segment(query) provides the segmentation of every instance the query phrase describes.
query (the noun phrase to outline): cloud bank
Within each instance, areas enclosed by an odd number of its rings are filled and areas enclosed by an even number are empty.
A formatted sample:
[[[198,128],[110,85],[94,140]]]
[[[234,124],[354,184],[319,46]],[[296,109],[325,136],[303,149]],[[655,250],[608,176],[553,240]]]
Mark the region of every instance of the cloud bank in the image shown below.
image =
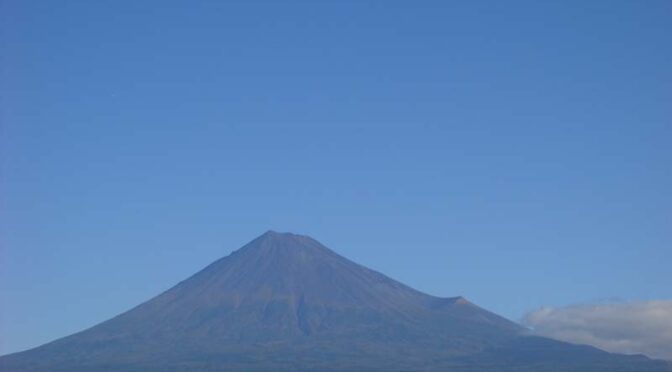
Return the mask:
[[[573,343],[591,345],[610,352],[631,354],[640,353],[656,358],[672,360],[672,301],[648,301],[605,304],[592,304],[576,305],[560,308],[542,308],[529,313],[523,318],[523,323],[532,329],[535,334]]]

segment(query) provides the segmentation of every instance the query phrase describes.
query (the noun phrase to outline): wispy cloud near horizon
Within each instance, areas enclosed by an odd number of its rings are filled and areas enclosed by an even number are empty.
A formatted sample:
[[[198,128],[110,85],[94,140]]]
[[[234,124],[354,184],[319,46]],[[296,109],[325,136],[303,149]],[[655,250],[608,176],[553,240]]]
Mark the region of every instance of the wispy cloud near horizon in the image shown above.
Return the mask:
[[[574,343],[591,345],[610,352],[631,354],[640,353],[655,358],[672,360],[672,300],[590,304],[580,304],[557,308],[545,307],[528,313],[523,319],[523,324],[531,328],[535,334],[560,340]]]

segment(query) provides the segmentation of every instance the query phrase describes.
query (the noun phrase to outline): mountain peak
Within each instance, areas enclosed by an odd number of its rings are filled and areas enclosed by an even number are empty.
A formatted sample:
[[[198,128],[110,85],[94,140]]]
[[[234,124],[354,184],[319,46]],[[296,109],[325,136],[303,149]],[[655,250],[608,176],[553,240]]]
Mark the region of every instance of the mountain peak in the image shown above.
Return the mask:
[[[256,252],[264,255],[264,259],[269,259],[276,255],[294,254],[301,252],[315,254],[320,252],[324,253],[335,254],[310,236],[296,234],[289,232],[278,232],[273,230],[269,230],[259,236],[238,250],[236,253],[249,252]]]
[[[273,230],[267,230],[266,232],[261,235],[260,236],[260,237],[269,238],[292,238],[290,237],[298,235],[290,232],[280,232]]]
[[[290,232],[279,232],[272,230],[268,230],[257,238],[258,239],[264,241],[282,242],[295,243],[302,243],[313,242],[317,243],[317,241],[309,236],[297,234]]]
[[[316,241],[308,236],[297,234],[290,232],[280,232],[273,230],[268,230],[250,242],[250,244],[256,242],[290,242],[297,243],[309,240]]]

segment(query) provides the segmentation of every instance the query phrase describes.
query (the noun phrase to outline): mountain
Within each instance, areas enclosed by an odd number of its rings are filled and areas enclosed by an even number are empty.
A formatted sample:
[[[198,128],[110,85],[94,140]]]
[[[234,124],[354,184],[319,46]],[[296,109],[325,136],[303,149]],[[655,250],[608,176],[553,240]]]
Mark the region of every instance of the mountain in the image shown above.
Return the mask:
[[[0,370],[4,372],[79,371],[281,371],[285,370],[412,371],[452,370],[470,371],[671,371],[670,365],[643,357],[610,354],[591,347],[574,345],[527,335],[521,326],[476,306],[462,297],[442,298],[427,295],[340,256],[310,237],[269,231],[228,256],[220,259],[176,286],[127,312],[84,331],[27,351],[0,357]]]

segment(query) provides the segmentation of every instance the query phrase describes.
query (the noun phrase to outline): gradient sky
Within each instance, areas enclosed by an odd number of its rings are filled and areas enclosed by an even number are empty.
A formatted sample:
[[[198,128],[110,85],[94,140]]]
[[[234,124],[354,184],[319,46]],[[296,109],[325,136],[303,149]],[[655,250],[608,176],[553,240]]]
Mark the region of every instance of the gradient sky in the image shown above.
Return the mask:
[[[672,1],[461,1],[238,1],[48,1],[0,0],[1,27],[0,354],[29,348],[93,325],[150,298],[269,229],[310,235],[343,255],[430,294],[445,296],[463,295],[479,305],[515,320],[537,307],[609,300],[672,300]]]

